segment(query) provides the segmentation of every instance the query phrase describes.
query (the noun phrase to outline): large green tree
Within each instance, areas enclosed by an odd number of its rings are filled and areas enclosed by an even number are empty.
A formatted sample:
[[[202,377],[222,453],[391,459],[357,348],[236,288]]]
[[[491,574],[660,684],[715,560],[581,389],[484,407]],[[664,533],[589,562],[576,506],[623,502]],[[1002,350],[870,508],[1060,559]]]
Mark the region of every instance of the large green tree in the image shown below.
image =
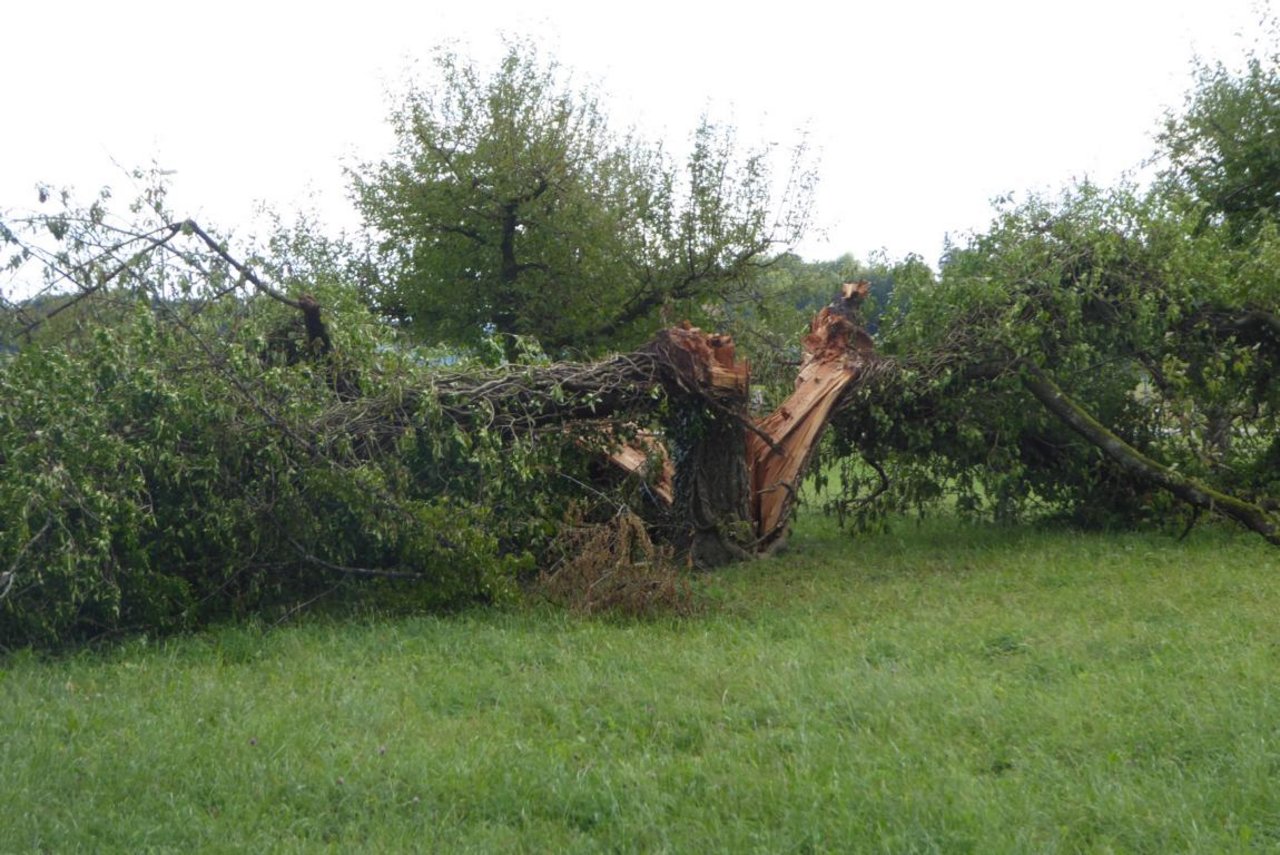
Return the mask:
[[[1224,224],[1238,242],[1248,242],[1267,221],[1274,223],[1280,215],[1280,46],[1280,23],[1273,20],[1268,25],[1276,39],[1270,49],[1252,51],[1238,72],[1222,62],[1199,64],[1196,69],[1196,85],[1187,96],[1183,111],[1169,115],[1159,139],[1165,164],[1164,178],[1202,206],[1205,224]]]
[[[596,96],[566,84],[564,71],[527,44],[512,45],[491,75],[447,50],[435,54],[434,78],[405,90],[390,119],[399,144],[391,158],[359,168],[353,175],[356,198],[365,218],[382,239],[383,279],[373,297],[382,310],[428,340],[471,343],[488,334],[534,336],[548,349],[590,351],[633,343],[647,336],[659,314],[698,317],[704,305],[747,281],[761,263],[798,239],[804,228],[813,177],[795,159],[781,182],[771,169],[768,149],[742,152],[732,129],[703,120],[694,133],[690,155],[679,167],[660,145],[613,131]]]

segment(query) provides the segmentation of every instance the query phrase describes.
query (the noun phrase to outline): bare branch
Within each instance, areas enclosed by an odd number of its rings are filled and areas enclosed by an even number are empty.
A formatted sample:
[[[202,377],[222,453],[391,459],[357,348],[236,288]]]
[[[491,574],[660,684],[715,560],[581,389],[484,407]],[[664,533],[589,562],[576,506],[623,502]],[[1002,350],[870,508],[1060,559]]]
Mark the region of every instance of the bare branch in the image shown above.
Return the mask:
[[[44,315],[31,321],[19,333],[20,337],[28,335],[47,320],[77,305],[85,299],[104,288],[119,275],[134,265],[140,256],[169,243],[180,232],[181,226],[174,224],[148,234],[136,235],[104,252],[103,256],[113,254],[131,243],[139,241],[149,241],[151,246],[118,265],[95,284],[87,285],[74,277],[92,262],[86,262],[73,271],[60,271],[61,277],[75,284],[81,291],[74,298],[54,308]],[[154,234],[165,232],[163,238],[155,239]]]
[[[10,565],[8,571],[0,575],[0,599],[4,599],[11,591],[15,583],[18,567],[24,555],[48,530],[52,523],[52,518],[48,518],[40,530],[19,549]]]
[[[222,260],[236,270],[258,290],[272,299],[305,313],[307,309],[303,302],[293,300],[266,284],[250,267],[236,259],[193,220],[189,219],[177,225],[178,229],[189,231],[203,242]]]
[[[367,577],[423,581],[429,579],[425,574],[380,569],[356,567],[336,564],[321,559],[307,551],[303,546],[293,539],[289,539],[290,543],[304,560],[326,569],[348,575],[353,575]]]

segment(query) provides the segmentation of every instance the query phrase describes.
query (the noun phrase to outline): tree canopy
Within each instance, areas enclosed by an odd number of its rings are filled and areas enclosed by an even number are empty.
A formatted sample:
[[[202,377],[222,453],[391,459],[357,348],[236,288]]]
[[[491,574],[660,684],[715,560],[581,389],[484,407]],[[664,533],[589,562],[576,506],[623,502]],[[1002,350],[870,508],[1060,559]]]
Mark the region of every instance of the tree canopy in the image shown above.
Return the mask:
[[[634,343],[647,335],[662,309],[697,319],[703,304],[744,283],[756,267],[797,240],[805,228],[813,177],[799,151],[783,177],[775,174],[768,149],[741,151],[733,129],[704,118],[693,133],[692,149],[682,168],[657,144],[613,131],[595,94],[570,87],[561,68],[527,44],[515,44],[491,75],[447,50],[435,54],[433,80],[408,86],[391,117],[399,147],[390,159],[360,167],[353,176],[357,201],[368,222],[380,234],[385,277],[373,296],[380,309],[427,340],[472,343],[488,334],[532,336],[549,350],[591,351]]]
[[[1235,72],[1222,62],[1198,64],[1195,86],[1187,96],[1183,111],[1169,115],[1159,139],[1165,162],[1163,177],[1203,206],[1206,223],[1225,223],[1232,237],[1241,242],[1250,241],[1267,222],[1274,224],[1280,213],[1280,51],[1274,44],[1270,50],[1255,50],[1248,57],[1241,72]],[[1272,35],[1276,37],[1277,22],[1271,21]]]

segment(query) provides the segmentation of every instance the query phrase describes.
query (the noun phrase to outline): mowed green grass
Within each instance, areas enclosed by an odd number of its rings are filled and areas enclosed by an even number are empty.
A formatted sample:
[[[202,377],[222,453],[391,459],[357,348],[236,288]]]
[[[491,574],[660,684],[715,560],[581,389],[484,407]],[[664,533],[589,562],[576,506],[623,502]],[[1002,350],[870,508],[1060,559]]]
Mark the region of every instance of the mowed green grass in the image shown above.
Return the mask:
[[[1280,553],[1255,538],[1199,529],[1184,543],[1156,535],[1101,535],[962,525],[952,521],[899,524],[893,534],[851,540],[814,518],[803,522],[789,554],[705,579],[710,608],[695,617],[642,623],[579,618],[536,605],[421,618],[313,619],[288,628],[228,627],[202,635],[53,659],[22,654],[0,661],[0,851],[878,852],[1213,852],[1280,851]]]

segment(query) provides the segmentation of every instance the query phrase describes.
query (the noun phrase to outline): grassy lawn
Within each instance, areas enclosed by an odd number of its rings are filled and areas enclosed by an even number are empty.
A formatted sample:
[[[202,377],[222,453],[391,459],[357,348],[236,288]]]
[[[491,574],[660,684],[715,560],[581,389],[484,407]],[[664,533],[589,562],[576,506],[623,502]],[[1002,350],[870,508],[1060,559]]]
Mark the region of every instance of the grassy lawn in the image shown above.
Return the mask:
[[[312,621],[268,632],[248,627],[55,659],[19,654],[0,661],[0,851],[262,851],[1083,852],[1280,851],[1280,553],[1255,538],[1199,529],[1184,543],[1156,535],[1088,535],[1025,529],[901,523],[894,533],[853,541],[819,520],[806,520],[786,556],[722,572],[704,583],[713,605],[698,617],[641,623],[585,619],[534,606],[445,617]]]

